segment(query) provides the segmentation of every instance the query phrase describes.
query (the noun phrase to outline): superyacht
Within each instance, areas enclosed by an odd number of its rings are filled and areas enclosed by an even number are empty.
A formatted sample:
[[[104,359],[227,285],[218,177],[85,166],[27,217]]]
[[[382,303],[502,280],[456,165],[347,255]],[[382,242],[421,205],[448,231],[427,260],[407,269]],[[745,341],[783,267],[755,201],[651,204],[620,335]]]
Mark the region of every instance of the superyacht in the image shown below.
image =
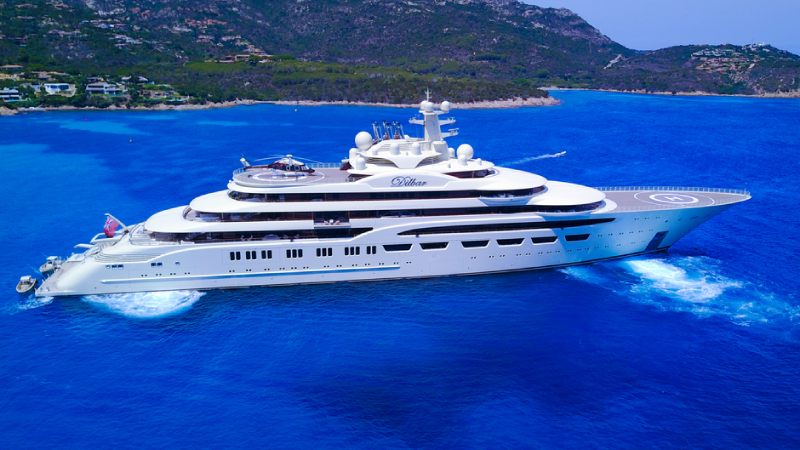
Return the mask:
[[[193,289],[204,289],[427,277],[502,272],[564,266],[665,250],[695,227],[734,204],[751,198],[747,192],[721,189],[658,187],[591,187],[547,179],[534,173],[498,166],[477,156],[470,145],[449,148],[446,139],[458,133],[457,129],[442,130],[453,123],[448,102],[436,105],[428,99],[420,104],[419,114],[409,122],[422,127],[422,137],[410,137],[398,122],[373,123],[371,132],[359,131],[346,159],[334,164],[312,164],[289,154],[269,164],[252,164],[243,157],[224,190],[197,197],[190,204],[158,212],[142,223],[126,226],[109,214],[105,229],[69,258],[48,258],[46,276],[35,291],[37,297]]]

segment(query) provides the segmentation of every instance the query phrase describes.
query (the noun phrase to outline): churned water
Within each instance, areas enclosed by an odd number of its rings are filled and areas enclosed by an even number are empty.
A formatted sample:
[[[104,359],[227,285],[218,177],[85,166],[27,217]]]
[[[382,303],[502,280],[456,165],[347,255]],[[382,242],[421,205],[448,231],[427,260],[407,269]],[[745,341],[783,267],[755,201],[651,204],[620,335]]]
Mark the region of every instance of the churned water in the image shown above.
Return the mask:
[[[12,289],[19,275],[32,274],[47,255],[66,255],[101,229],[104,211],[134,223],[161,209],[184,204],[197,195],[223,188],[242,154],[251,159],[288,153],[322,161],[337,161],[346,155],[354,135],[375,120],[405,120],[413,110],[349,107],[289,107],[267,105],[189,112],[53,112],[0,118],[0,181],[4,192],[0,229],[0,278],[6,282],[0,308],[0,447],[224,447],[228,446],[401,448],[408,447],[800,447],[800,307],[798,273],[800,198],[800,101],[727,98],[654,97],[586,92],[559,92],[561,107],[455,111],[462,133],[450,144],[471,143],[479,157],[559,179],[593,185],[676,185],[747,188],[754,196],[698,228],[668,253],[548,271],[407,281],[102,296],[65,299],[19,298]]]

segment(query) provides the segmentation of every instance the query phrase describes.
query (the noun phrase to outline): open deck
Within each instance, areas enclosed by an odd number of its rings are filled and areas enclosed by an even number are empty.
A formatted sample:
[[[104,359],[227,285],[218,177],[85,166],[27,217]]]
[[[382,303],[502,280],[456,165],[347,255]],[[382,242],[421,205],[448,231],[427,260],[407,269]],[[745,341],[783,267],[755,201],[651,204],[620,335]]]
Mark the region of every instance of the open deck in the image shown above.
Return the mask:
[[[265,167],[251,167],[239,169],[233,172],[233,181],[237,184],[242,186],[263,188],[264,187],[275,187],[302,186],[316,184],[328,184],[349,182],[351,180],[347,171],[339,169],[339,165],[334,163],[310,165],[314,169],[314,173],[300,172],[285,172]]]
[[[722,189],[694,187],[659,187],[647,186],[645,187],[599,187],[595,188],[606,194],[606,198],[615,202],[618,206],[617,211],[646,210],[656,210],[690,208],[727,205],[745,201],[751,198],[750,193],[744,190]]]

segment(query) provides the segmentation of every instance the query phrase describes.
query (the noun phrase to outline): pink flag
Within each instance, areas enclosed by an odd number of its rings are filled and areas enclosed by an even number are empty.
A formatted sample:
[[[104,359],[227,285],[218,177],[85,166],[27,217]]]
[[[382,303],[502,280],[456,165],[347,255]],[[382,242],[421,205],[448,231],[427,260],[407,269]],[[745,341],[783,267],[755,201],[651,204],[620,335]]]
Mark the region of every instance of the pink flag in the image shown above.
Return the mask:
[[[120,224],[118,221],[110,216],[107,216],[104,226],[103,230],[105,235],[110,238],[114,236],[115,231]]]

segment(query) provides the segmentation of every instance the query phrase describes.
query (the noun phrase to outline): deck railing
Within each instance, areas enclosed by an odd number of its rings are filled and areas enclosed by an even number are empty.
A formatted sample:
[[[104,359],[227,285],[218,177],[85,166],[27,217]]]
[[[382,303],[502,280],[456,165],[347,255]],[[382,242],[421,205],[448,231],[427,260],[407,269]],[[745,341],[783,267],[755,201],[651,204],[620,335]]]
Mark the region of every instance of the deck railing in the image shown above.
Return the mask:
[[[718,188],[698,187],[663,186],[602,186],[594,188],[601,191],[686,191],[712,193],[724,193],[750,196],[751,195],[749,191],[737,189]]]
[[[315,163],[311,163],[307,164],[307,166],[313,169],[338,169],[341,167],[342,163],[329,162],[313,162]]]

